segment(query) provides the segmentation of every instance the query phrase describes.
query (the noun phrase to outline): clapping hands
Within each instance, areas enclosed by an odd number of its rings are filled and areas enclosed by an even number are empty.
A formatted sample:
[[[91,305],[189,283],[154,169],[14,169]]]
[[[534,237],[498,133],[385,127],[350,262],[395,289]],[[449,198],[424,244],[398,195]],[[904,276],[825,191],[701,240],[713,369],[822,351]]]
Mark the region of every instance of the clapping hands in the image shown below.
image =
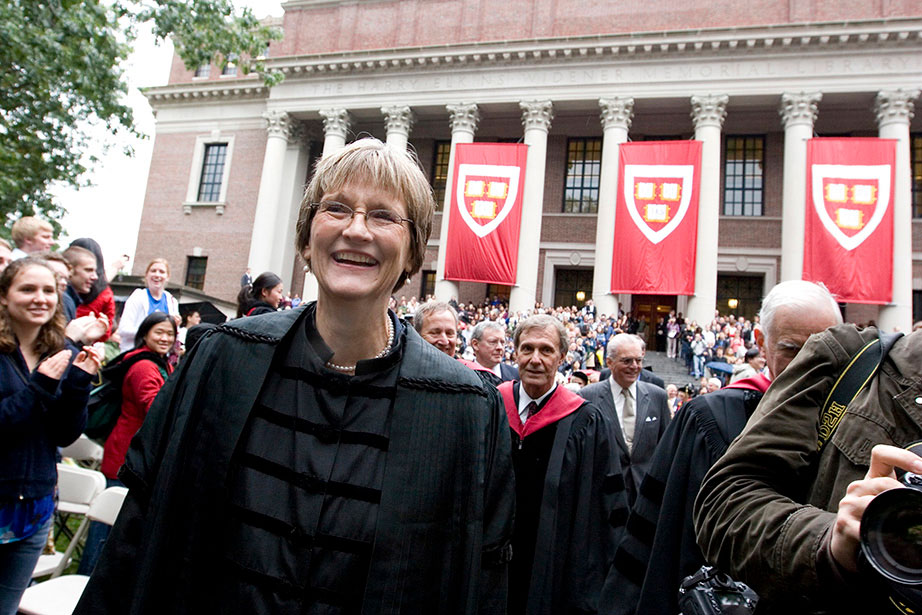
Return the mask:
[[[80,344],[93,344],[103,337],[108,330],[109,326],[108,317],[104,314],[97,315],[92,312],[88,315],[71,320],[67,325],[65,332],[68,338]]]

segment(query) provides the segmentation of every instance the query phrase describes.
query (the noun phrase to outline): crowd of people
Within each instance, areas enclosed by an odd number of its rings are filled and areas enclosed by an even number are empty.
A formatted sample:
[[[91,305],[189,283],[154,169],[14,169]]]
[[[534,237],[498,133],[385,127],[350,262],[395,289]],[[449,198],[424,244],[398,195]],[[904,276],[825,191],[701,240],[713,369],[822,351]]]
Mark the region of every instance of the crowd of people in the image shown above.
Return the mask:
[[[898,487],[895,468],[922,474],[922,459],[904,448],[922,436],[922,332],[900,338],[843,323],[837,302],[821,284],[785,281],[767,292],[757,319],[721,316],[700,325],[673,313],[651,324],[641,317],[599,314],[593,303],[512,313],[499,298],[477,305],[402,297],[406,283],[422,266],[435,208],[428,181],[411,155],[369,137],[320,160],[302,201],[296,229],[297,248],[317,280],[318,300],[289,310],[280,277],[268,272],[242,277],[237,318],[210,330],[190,318],[181,329],[175,300],[166,289],[170,264],[157,258],[145,268],[145,287],[133,292],[114,331],[101,259],[87,240],[64,251],[58,271],[43,227],[16,248],[41,254],[9,256],[0,286],[0,615],[14,613],[52,521],[57,450],[81,434],[91,380],[103,361],[102,340],[123,350],[109,364],[122,366],[123,410],[105,444],[103,473],[129,490],[112,533],[91,532],[82,564],[90,577],[75,614],[166,612],[273,613],[625,613],[673,615],[681,610],[679,586],[703,564],[713,564],[758,592],[759,613],[881,612],[903,601],[918,609],[918,591],[883,581],[859,558],[862,513],[876,494]],[[648,345],[663,350],[702,384],[683,391],[644,367]],[[186,353],[175,369],[169,357]]]

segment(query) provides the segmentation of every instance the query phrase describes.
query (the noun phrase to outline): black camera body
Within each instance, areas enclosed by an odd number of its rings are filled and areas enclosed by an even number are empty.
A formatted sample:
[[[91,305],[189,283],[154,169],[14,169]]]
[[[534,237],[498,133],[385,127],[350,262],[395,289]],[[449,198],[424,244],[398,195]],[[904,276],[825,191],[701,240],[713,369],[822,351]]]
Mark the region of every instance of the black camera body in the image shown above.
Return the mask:
[[[731,577],[710,566],[703,566],[694,574],[684,579],[679,590],[679,604],[681,615],[748,615],[754,613],[758,600],[758,595],[744,583],[734,581]]]
[[[888,587],[895,605],[905,612],[900,604],[918,612],[922,607],[922,475],[907,472],[900,480],[906,488],[892,489],[879,494],[871,500],[863,514],[860,527],[860,539],[861,557],[882,579]],[[922,450],[922,445],[918,443],[908,448],[919,455]]]

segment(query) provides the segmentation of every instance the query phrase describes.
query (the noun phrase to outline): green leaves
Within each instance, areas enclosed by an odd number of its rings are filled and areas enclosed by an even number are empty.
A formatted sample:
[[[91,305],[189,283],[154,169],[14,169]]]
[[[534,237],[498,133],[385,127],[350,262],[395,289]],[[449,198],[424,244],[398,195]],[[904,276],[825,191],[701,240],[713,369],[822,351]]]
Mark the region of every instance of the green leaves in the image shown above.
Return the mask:
[[[85,170],[82,159],[89,146],[88,127],[102,123],[110,134],[126,131],[137,136],[131,109],[125,102],[128,86],[121,66],[129,54],[139,23],[151,22],[157,38],[171,37],[178,54],[189,68],[213,62],[221,66],[232,56],[242,73],[258,72],[269,87],[281,80],[279,75],[267,72],[262,59],[269,41],[280,38],[280,32],[259,23],[249,9],[237,13],[229,0],[0,0],[0,169],[0,216],[10,219],[23,215],[40,215],[55,224],[64,212],[48,193],[49,187],[56,182],[80,187]]]

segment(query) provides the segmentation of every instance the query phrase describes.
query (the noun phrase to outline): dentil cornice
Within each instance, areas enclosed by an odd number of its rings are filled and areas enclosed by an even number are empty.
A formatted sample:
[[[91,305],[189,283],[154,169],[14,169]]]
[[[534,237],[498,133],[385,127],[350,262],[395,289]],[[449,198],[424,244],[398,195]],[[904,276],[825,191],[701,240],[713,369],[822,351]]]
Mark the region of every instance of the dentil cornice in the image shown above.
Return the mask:
[[[770,26],[719,28],[502,41],[325,53],[268,58],[267,68],[282,71],[288,81],[321,76],[355,77],[362,74],[413,73],[460,67],[578,66],[582,63],[652,60],[718,59],[799,56],[818,53],[850,53],[877,52],[888,49],[922,49],[922,18],[894,18],[858,21],[793,24]],[[145,93],[153,105],[268,97],[268,89],[253,75],[218,81],[201,81],[150,88]]]

